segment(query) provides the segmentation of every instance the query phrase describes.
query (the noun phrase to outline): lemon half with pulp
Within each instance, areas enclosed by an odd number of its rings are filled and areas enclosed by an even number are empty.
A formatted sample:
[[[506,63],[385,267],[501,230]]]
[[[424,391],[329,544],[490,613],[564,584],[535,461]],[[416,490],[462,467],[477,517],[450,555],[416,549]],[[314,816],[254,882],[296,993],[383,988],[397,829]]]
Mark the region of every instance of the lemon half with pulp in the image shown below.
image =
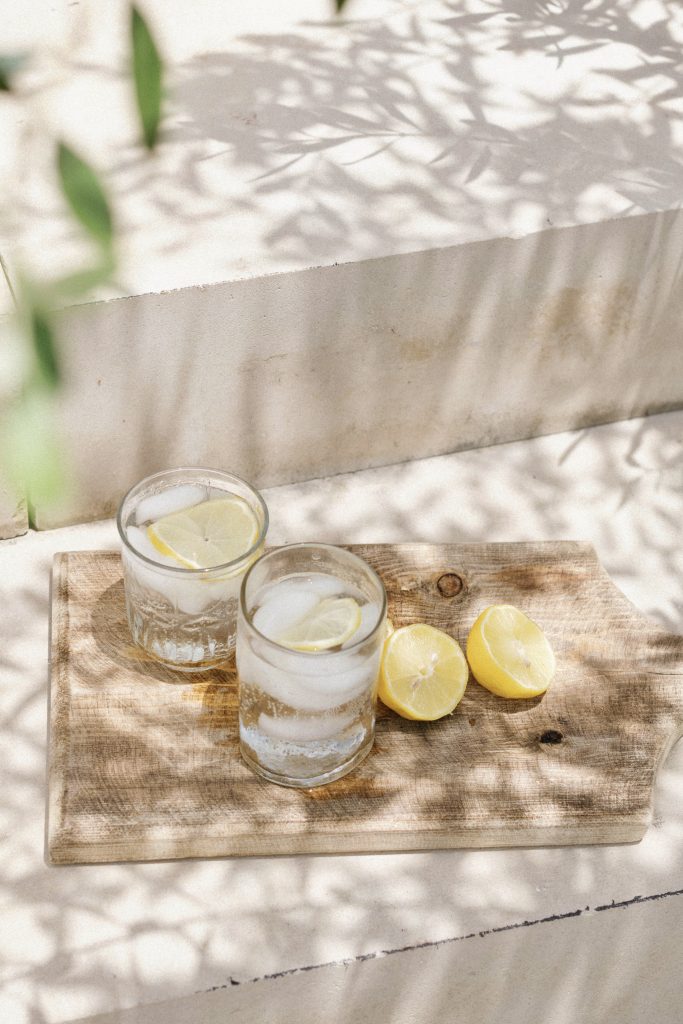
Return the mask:
[[[555,673],[556,665],[554,652],[541,628],[516,607],[511,605],[492,605],[483,611],[472,626],[466,646],[467,659],[475,679],[484,687],[499,696],[511,698],[527,698],[539,695],[546,691]]]
[[[426,624],[416,623],[395,630],[387,637],[383,653],[378,694],[383,703],[403,717],[414,720],[433,721],[450,714],[461,700],[468,680],[468,666],[464,655],[456,640],[442,631]]]
[[[160,553],[177,561],[180,566],[195,569],[212,568],[235,560],[248,552],[257,539],[259,532],[259,523],[254,512],[248,503],[236,495],[210,500],[163,517],[147,527],[148,539]]]
[[[355,599],[348,597],[323,599],[305,616],[276,638],[277,642],[281,645],[298,651],[313,652],[328,650],[340,646],[350,639],[361,625],[361,608]]]

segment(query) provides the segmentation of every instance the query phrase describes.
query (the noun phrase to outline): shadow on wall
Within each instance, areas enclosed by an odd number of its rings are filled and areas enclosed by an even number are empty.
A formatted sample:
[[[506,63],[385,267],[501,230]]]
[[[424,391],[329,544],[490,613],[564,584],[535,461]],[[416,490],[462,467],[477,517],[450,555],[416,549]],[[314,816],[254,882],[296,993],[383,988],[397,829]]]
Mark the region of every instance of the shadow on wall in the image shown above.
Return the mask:
[[[288,34],[240,36],[228,53],[205,53],[174,69],[173,108],[160,158],[149,163],[125,147],[110,174],[132,241],[163,221],[161,246],[183,261],[198,238],[227,268],[216,286],[110,303],[108,310],[79,308],[65,327],[66,399],[62,426],[84,493],[93,499],[76,518],[110,514],[128,485],[155,469],[190,462],[231,468],[264,486],[636,415],[680,404],[682,371],[668,341],[680,331],[681,240],[675,213],[606,220],[617,212],[646,213],[679,204],[683,178],[676,137],[683,60],[678,42],[679,6],[661,3],[662,18],[647,25],[627,3],[431,3],[400,3],[387,18],[306,23]],[[234,281],[236,252],[247,266],[322,266],[299,273]],[[383,261],[359,261],[378,252],[405,253]],[[222,254],[221,239],[230,235],[230,256]],[[558,232],[552,226],[598,221]]]
[[[531,4],[494,2],[485,8],[443,2],[403,6],[388,19],[307,24],[287,35],[250,35],[238,39],[230,53],[206,53],[177,68],[168,145],[173,159],[149,163],[125,156],[114,174],[122,193],[144,189],[174,221],[165,244],[175,252],[220,217],[221,231],[245,232],[245,252],[256,246],[265,269],[271,252],[300,266],[427,247],[526,229],[601,219],[618,211],[645,212],[677,205],[683,192],[683,173],[674,136],[683,67],[674,14],[644,28],[623,3]],[[611,397],[609,381],[626,367],[646,325],[671,316],[672,277],[649,282],[648,296],[637,293],[644,265],[654,265],[679,243],[665,223],[636,248],[630,238],[610,250],[608,232],[576,236],[550,255],[541,238],[472,253],[470,261],[431,253],[386,268],[363,267],[261,287],[241,281],[230,291],[234,315],[222,324],[211,314],[208,290],[175,321],[165,347],[186,353],[149,367],[152,378],[171,377],[159,403],[146,403],[144,434],[126,422],[126,433],[160,439],[181,455],[193,446],[182,438],[197,416],[202,396],[190,397],[197,363],[215,366],[221,394],[203,394],[211,410],[238,409],[248,431],[219,430],[243,460],[242,470],[264,485],[537,433],[663,408],[675,399],[667,391],[657,407],[637,371]],[[360,459],[377,430],[370,411],[378,396],[415,377],[414,398],[402,411],[424,442],[411,448],[390,410],[387,431],[396,441]],[[564,382],[563,396],[529,418],[529,395],[552,374]],[[306,413],[295,423],[278,396],[298,389]],[[597,360],[608,384],[581,406]],[[495,335],[509,340],[507,356],[494,366],[488,346]],[[298,462],[282,452],[283,421],[301,451]],[[470,408],[487,362],[486,410]],[[448,372],[426,386],[436,358],[450,352]],[[207,335],[222,339],[230,354],[223,362],[207,349]],[[257,364],[240,365],[244,338],[262,357]],[[340,436],[349,449],[343,463],[334,458]],[[342,357],[366,346],[355,368]],[[502,82],[514,83],[512,111]],[[147,333],[147,324],[138,324],[126,334]],[[306,338],[305,351],[286,332]],[[586,54],[590,59],[589,87],[584,80]]]
[[[149,473],[172,465],[199,464],[228,468],[263,487],[569,429],[673,408],[682,401],[683,353],[671,349],[680,329],[681,227],[674,212],[453,248],[399,256],[166,294],[162,306],[144,296],[110,304],[106,320],[94,306],[67,314],[79,318],[79,343],[64,353],[79,412],[72,417],[73,447],[89,492],[101,503],[94,513],[114,510],[127,487]],[[104,405],[81,344],[102,353],[108,394]],[[83,423],[89,424],[89,446],[75,444]],[[111,455],[93,460],[94,450]]]

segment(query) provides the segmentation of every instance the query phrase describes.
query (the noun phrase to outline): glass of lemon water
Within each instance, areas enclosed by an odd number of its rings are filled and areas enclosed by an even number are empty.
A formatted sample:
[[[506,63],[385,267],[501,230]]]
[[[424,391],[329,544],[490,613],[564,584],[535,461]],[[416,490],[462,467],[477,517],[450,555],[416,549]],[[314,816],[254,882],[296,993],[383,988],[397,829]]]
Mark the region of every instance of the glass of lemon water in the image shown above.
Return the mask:
[[[352,770],[370,751],[374,738],[377,681],[386,629],[386,594],[381,579],[362,559],[347,549],[321,544],[297,544],[271,550],[252,565],[244,578],[240,598],[236,656],[239,681],[239,732],[242,757],[254,771],[269,780],[287,786],[306,788],[331,782]]]
[[[235,646],[238,597],[244,573],[263,551],[268,524],[268,511],[262,497],[249,483],[230,473],[198,468],[180,468],[153,474],[131,488],[122,500],[116,519],[121,540],[126,610],[132,638],[153,658],[183,672],[199,671],[225,663]]]

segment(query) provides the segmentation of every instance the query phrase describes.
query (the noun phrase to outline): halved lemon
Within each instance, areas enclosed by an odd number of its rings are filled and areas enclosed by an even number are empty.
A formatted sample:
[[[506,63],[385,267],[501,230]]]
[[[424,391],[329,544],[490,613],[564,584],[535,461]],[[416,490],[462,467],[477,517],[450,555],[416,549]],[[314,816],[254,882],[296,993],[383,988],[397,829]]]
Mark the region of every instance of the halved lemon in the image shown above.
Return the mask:
[[[295,650],[311,652],[327,650],[343,644],[352,637],[361,624],[361,614],[360,607],[354,598],[327,598],[322,600],[303,618],[275,638],[277,643]]]
[[[510,698],[529,698],[545,692],[554,676],[556,665],[554,653],[542,629],[516,607],[511,605],[492,605],[483,611],[472,626],[466,646],[467,659],[475,679],[483,686],[495,694]]]
[[[224,498],[210,500],[163,517],[147,527],[147,536],[156,549],[162,554],[172,558],[182,567],[197,569],[209,568],[231,562],[247,552],[256,541],[259,531],[259,524],[254,512],[247,502],[235,495]]]
[[[451,713],[460,701],[464,693],[468,678],[468,666],[464,655],[456,640],[444,632],[426,624],[418,623],[399,628],[390,634],[385,643],[382,659],[378,694],[382,702],[403,717],[414,720],[433,721]]]

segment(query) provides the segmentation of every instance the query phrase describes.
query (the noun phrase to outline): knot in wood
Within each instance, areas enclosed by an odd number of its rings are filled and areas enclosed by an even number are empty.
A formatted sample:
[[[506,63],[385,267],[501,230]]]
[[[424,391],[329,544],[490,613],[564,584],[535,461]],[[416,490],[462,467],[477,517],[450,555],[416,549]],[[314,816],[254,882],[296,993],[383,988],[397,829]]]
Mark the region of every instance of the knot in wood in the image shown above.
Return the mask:
[[[557,730],[551,729],[544,732],[539,738],[539,742],[546,744],[557,744],[561,742],[563,738],[563,734]]]
[[[448,572],[441,575],[437,582],[437,588],[442,596],[449,598],[454,597],[462,591],[463,587],[463,581],[460,576],[452,572]]]

